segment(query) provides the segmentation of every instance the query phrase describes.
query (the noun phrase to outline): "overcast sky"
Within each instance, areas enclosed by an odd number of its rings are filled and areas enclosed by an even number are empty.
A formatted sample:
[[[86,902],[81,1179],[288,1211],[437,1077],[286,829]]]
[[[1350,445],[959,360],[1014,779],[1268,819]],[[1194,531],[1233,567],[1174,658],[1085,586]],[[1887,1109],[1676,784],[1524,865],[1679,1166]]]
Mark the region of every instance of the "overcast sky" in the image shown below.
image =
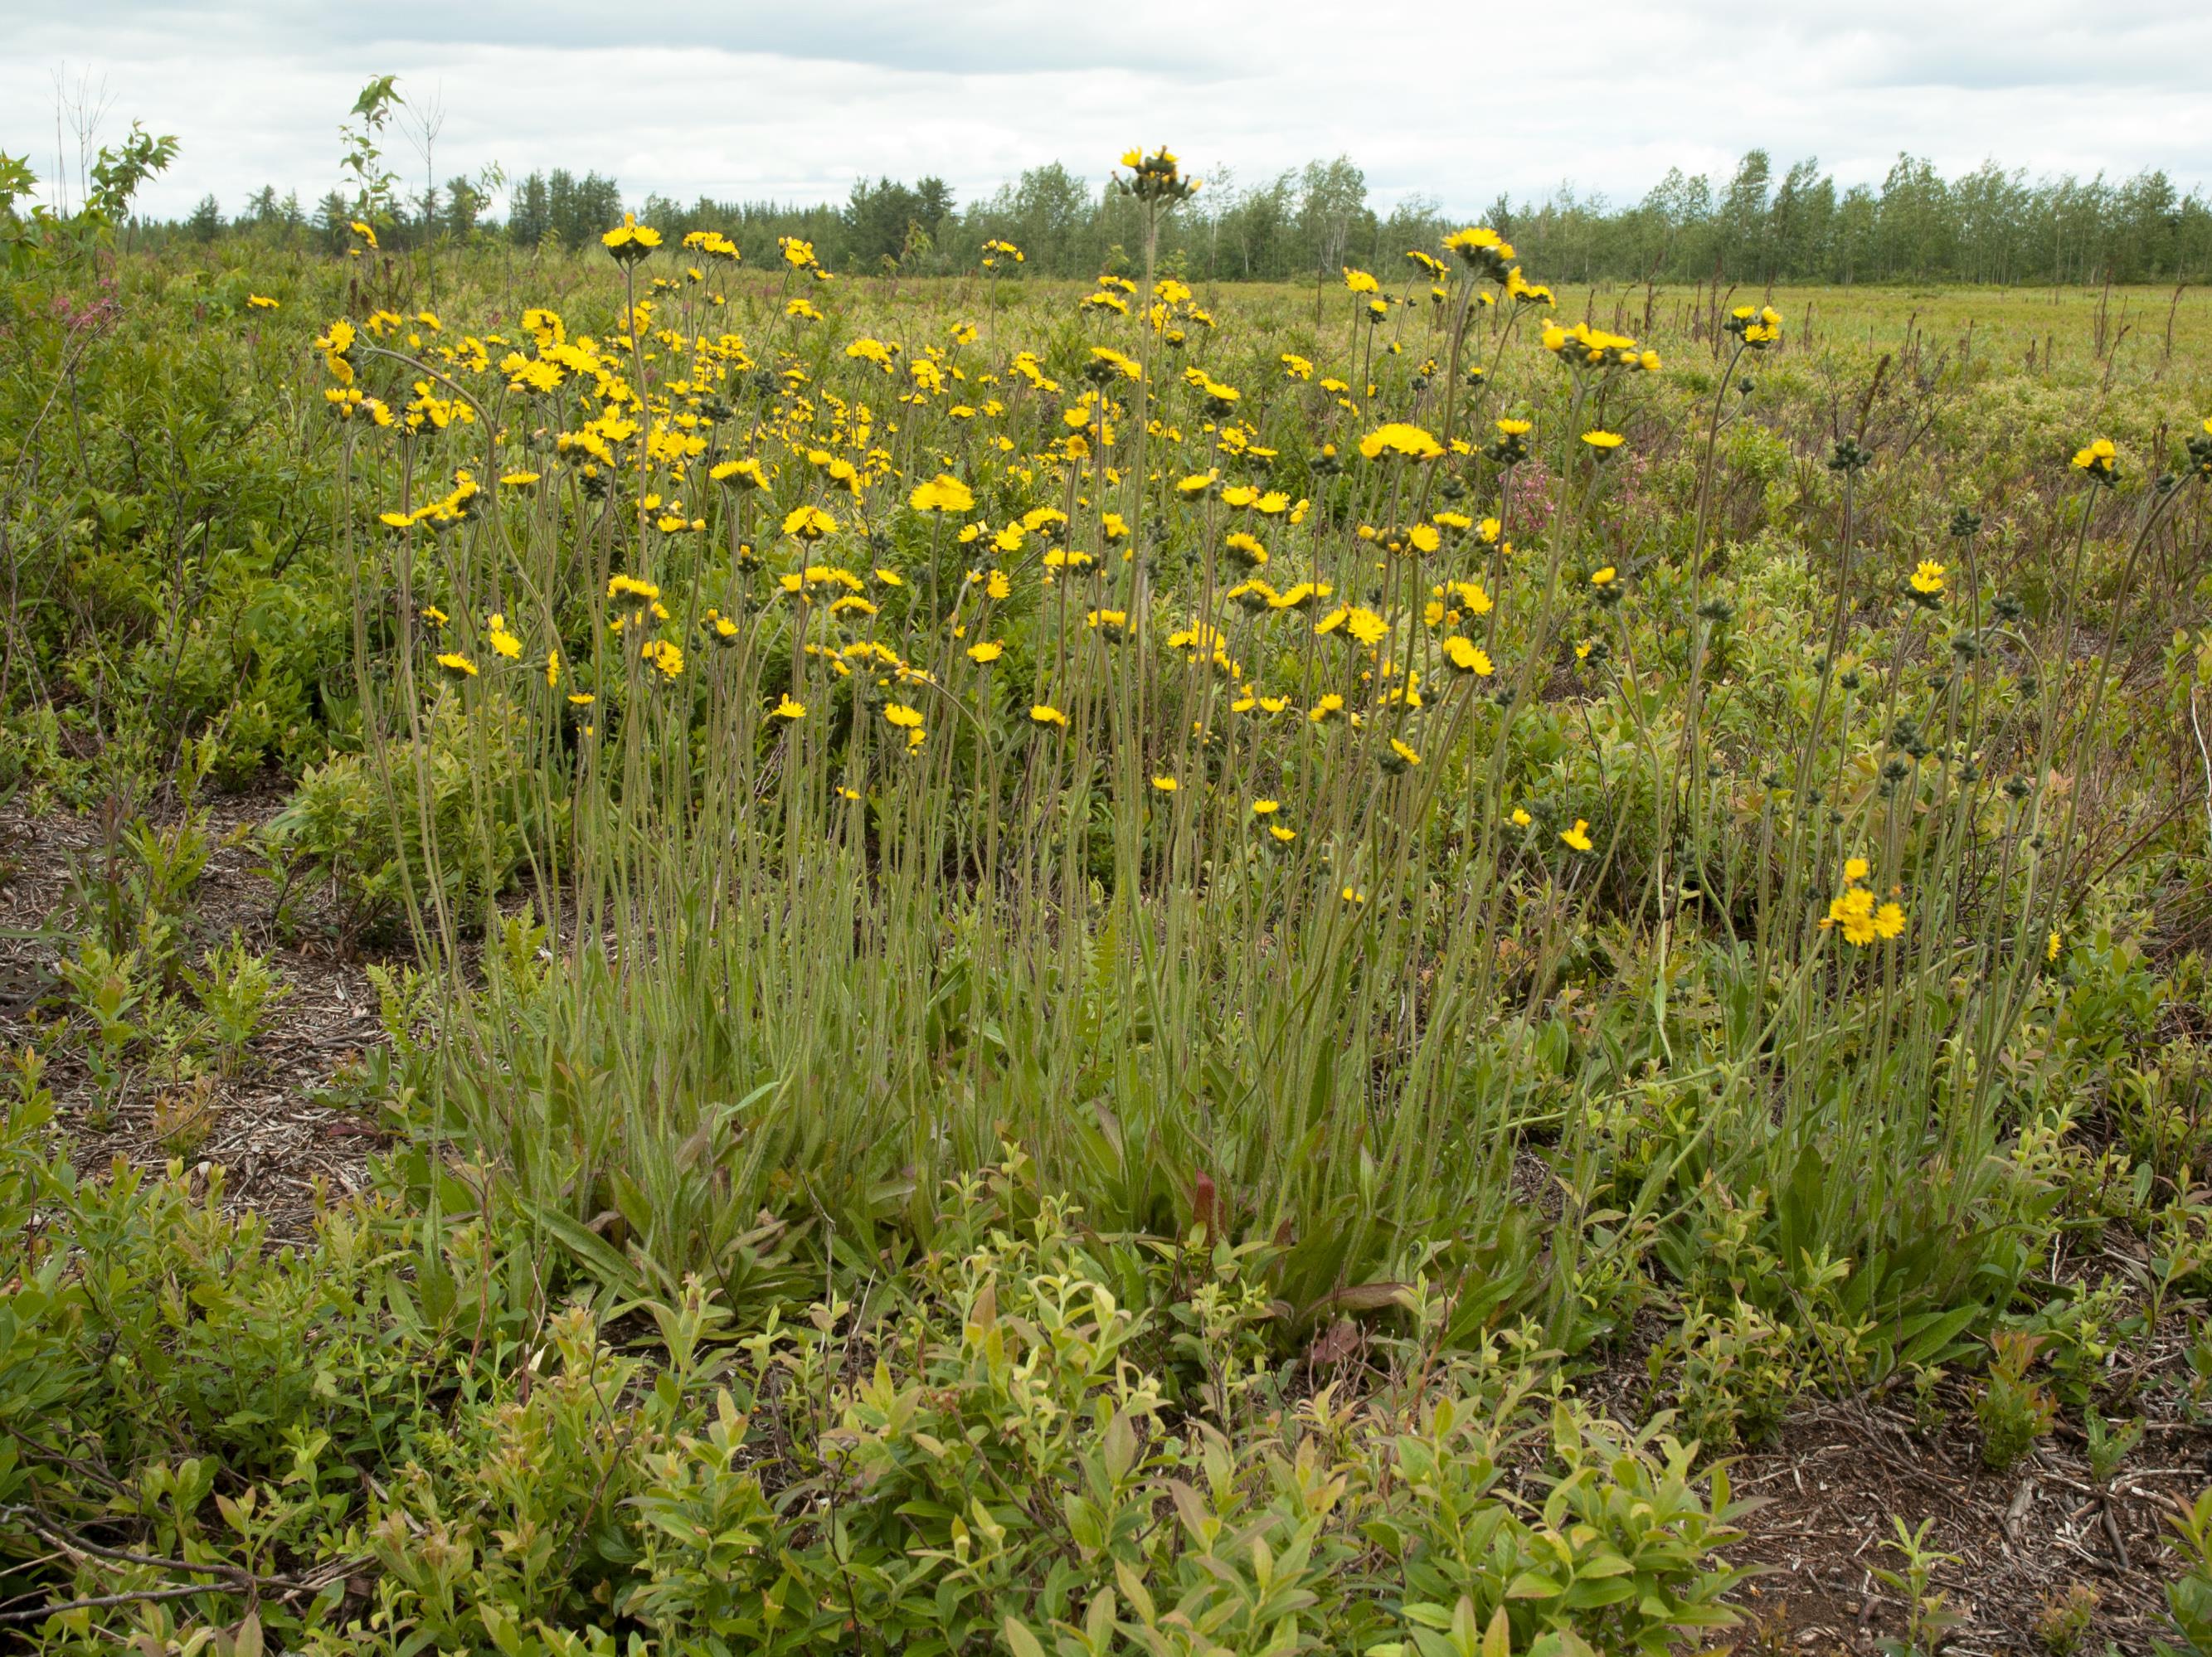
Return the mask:
[[[434,159],[439,180],[497,161],[512,176],[554,165],[611,173],[629,197],[842,199],[856,175],[945,176],[964,202],[1048,160],[1100,181],[1127,144],[1169,143],[1194,170],[1249,182],[1316,156],[1352,155],[1381,205],[1418,193],[1470,216],[1504,190],[1520,198],[1561,185],[1633,199],[1672,167],[1723,173],[1753,144],[1787,162],[1814,155],[1844,183],[1878,179],[1901,149],[1957,173],[1990,157],[2034,173],[2164,167],[2183,186],[2212,182],[2212,0],[2140,0],[2111,8],[2059,0],[1859,0],[1810,5],[1708,0],[1581,0],[1569,7],[1121,0],[1098,6],[824,0],[717,5],[536,0],[528,6],[448,0],[0,0],[0,149],[55,171],[57,81],[105,100],[108,139],[136,119],[182,141],[177,166],[143,198],[151,212],[179,215],[210,191],[232,214],[264,181],[312,202],[337,182],[338,126],[366,79],[396,71],[404,96],[445,109]],[[398,135],[388,145],[398,170],[419,188],[420,159]]]

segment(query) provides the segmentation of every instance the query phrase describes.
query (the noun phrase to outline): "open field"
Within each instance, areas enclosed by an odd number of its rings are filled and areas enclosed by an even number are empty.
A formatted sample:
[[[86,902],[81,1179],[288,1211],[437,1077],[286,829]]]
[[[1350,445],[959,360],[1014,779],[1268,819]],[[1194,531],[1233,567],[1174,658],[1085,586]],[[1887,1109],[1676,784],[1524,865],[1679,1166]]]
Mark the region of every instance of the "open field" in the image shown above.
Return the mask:
[[[2212,293],[2179,289],[1561,288],[1483,233],[1318,285],[1186,287],[1141,258],[1088,285],[1024,279],[1007,255],[965,278],[831,277],[799,243],[771,270],[624,226],[586,257],[479,247],[333,257],[234,241],[40,270],[0,291],[0,522],[11,586],[0,688],[8,1112],[0,1133],[0,1614],[41,1650],[309,1650],[1480,1653],[2212,1649]]]

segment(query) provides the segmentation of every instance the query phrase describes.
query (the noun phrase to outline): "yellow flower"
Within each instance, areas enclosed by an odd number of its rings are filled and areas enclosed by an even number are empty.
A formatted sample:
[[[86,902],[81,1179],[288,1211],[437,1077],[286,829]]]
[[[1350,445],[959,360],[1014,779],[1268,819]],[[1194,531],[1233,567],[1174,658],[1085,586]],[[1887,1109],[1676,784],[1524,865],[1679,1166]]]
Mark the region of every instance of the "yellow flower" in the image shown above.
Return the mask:
[[[1846,859],[1844,867],[1844,876],[1847,883],[1854,884],[1864,882],[1869,877],[1870,867],[1869,861],[1863,857],[1853,857]]]
[[[1353,294],[1372,294],[1380,292],[1380,284],[1373,274],[1344,266],[1343,274],[1347,290]]]
[[[1091,351],[1094,378],[1109,381],[1116,378],[1134,382],[1141,378],[1142,371],[1140,364],[1123,353],[1109,347],[1092,346]]]
[[[1577,818],[1571,828],[1560,832],[1559,840],[1572,850],[1581,853],[1592,851],[1594,843],[1587,833],[1589,826],[1587,820]]]
[[[1602,587],[1611,585],[1617,578],[1617,571],[1613,566],[1607,565],[1591,573],[1589,583],[1595,587]]]
[[[1361,439],[1358,446],[1362,456],[1371,460],[1388,453],[1415,459],[1434,459],[1441,457],[1444,452],[1434,435],[1422,428],[1407,422],[1393,422],[1383,424]]]
[[[1255,799],[1251,805],[1252,815],[1263,818],[1275,814],[1279,809],[1279,802],[1270,798]]]
[[[2047,962],[2055,962],[2058,960],[2062,949],[2062,933],[2055,927],[2048,932],[2045,947],[2045,957]]]
[[[507,628],[503,616],[495,613],[487,618],[488,641],[495,653],[507,659],[519,659],[521,649],[520,640]]]
[[[1620,447],[1625,440],[1622,434],[1602,429],[1593,429],[1582,434],[1582,442],[1589,447],[1601,458]]]
[[[795,721],[804,717],[807,710],[805,704],[795,700],[787,692],[782,694],[778,703],[771,711],[773,716]]]
[[[975,503],[973,493],[965,483],[948,474],[941,474],[916,487],[909,495],[909,505],[914,510],[945,513],[964,513],[973,509]]]
[[[1478,677],[1489,677],[1494,671],[1493,662],[1485,651],[1463,636],[1454,635],[1445,640],[1443,646],[1448,663],[1460,672]]]
[[[635,214],[627,214],[623,224],[603,234],[602,242],[614,258],[625,264],[641,259],[660,246],[660,238],[656,229],[636,225]]]
[[[747,458],[719,463],[708,470],[708,477],[716,483],[732,483],[754,490],[766,489],[768,482],[757,458]]]
[[[1419,752],[1402,741],[1395,737],[1390,740],[1390,748],[1397,758],[1407,766],[1419,766],[1422,762]]]
[[[680,677],[684,669],[684,659],[681,648],[672,641],[653,640],[646,641],[641,649],[641,659],[647,662],[667,680],[672,681]]]
[[[836,522],[829,513],[818,507],[803,505],[793,509],[783,520],[782,533],[811,543],[836,531]]]
[[[546,665],[546,683],[549,689],[557,688],[561,676],[560,662],[557,651],[549,652]]]
[[[918,730],[923,722],[920,711],[908,705],[895,702],[885,704],[884,713],[885,719],[895,727],[908,730]]]
[[[1915,592],[1931,597],[1940,596],[1943,593],[1946,567],[1942,563],[1930,560],[1921,560],[1910,580],[1910,586]]]
[[[249,294],[247,300],[248,305],[252,307],[270,309],[278,308],[279,301],[274,299],[254,294]]]
[[[1516,807],[1510,814],[1510,821],[1515,826],[1526,828],[1533,823],[1533,816],[1525,808]]]
[[[478,676],[478,669],[471,659],[459,652],[444,652],[435,658],[436,665],[449,677],[458,681],[473,678]]]
[[[1036,725],[1057,726],[1063,729],[1068,726],[1069,721],[1066,713],[1050,705],[1039,703],[1032,706],[1030,711],[1030,718]]]
[[[1171,793],[1176,791],[1179,785],[1176,778],[1172,775],[1156,775],[1151,778],[1151,785],[1153,789],[1163,793]]]
[[[1224,538],[1224,549],[1248,568],[1257,568],[1267,563],[1268,555],[1265,547],[1255,537],[1240,531],[1229,533]]]
[[[1877,904],[1873,893],[1863,885],[1853,884],[1831,902],[1827,913],[1820,923],[1823,929],[1839,928],[1848,944],[1862,948],[1881,939],[1894,938],[1903,932],[1906,917],[1900,905],[1892,901]]]
[[[981,665],[988,665],[998,660],[1004,652],[1004,644],[998,641],[981,641],[969,646],[965,653],[974,661]]]
[[[1278,824],[1270,824],[1267,831],[1270,836],[1279,844],[1288,844],[1297,839],[1297,830]]]
[[[2115,446],[2110,439],[2100,438],[2083,446],[2072,457],[2071,464],[2075,469],[2109,480],[2115,470],[2117,456]]]

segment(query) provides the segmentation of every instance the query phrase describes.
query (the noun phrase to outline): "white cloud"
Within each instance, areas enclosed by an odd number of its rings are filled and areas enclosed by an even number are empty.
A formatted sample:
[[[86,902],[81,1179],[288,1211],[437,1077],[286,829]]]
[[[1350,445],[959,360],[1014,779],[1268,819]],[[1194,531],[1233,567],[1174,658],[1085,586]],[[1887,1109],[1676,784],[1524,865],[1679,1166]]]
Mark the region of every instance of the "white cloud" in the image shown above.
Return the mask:
[[[2212,179],[2212,7],[2157,0],[2096,15],[2056,0],[2023,0],[1998,12],[1984,0],[1877,0],[1791,13],[1698,0],[1586,0],[1570,19],[1534,9],[1468,11],[1138,0],[1098,9],[817,0],[803,6],[623,7],[574,0],[489,7],[404,0],[370,8],[253,0],[0,0],[13,44],[0,68],[0,147],[52,171],[55,73],[106,84],[111,137],[135,117],[183,142],[178,166],[145,197],[151,211],[177,215],[210,191],[232,211],[264,181],[312,198],[337,182],[337,124],[371,74],[397,71],[404,93],[440,92],[447,114],[434,161],[440,179],[498,160],[513,173],[556,166],[612,173],[629,197],[841,198],[856,175],[939,173],[967,200],[1031,166],[1054,159],[1098,179],[1127,143],[1170,142],[1200,173],[1226,164],[1246,183],[1319,155],[1352,155],[1382,203],[1417,192],[1471,213],[1504,190],[1521,197],[1567,183],[1618,199],[1638,195],[1670,167],[1725,173],[1745,148],[1765,145],[1780,165],[1814,154],[1844,182],[1878,179],[1902,149],[1955,173],[1991,157],[2035,173],[2166,168],[2184,186]],[[410,181],[421,164],[396,134],[386,149]]]

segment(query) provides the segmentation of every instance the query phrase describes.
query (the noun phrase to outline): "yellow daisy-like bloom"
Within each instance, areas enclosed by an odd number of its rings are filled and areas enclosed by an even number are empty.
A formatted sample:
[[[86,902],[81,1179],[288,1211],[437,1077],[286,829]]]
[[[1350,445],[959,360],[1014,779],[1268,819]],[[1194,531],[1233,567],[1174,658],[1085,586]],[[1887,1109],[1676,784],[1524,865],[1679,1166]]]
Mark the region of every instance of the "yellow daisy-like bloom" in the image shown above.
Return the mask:
[[[610,600],[625,598],[633,598],[647,604],[660,598],[660,591],[655,584],[624,574],[616,574],[610,578],[606,595]]]
[[[1271,798],[1261,798],[1252,801],[1251,810],[1253,815],[1262,818],[1274,815],[1279,809],[1279,802]]]
[[[974,494],[966,484],[948,474],[940,474],[915,488],[909,495],[909,506],[917,511],[946,513],[963,513],[972,510],[975,504]]]
[[[1390,740],[1390,749],[1398,759],[1408,766],[1419,766],[1422,762],[1419,752],[1402,741],[1395,737]]]
[[[787,692],[782,694],[775,707],[770,710],[773,716],[794,721],[803,718],[807,711],[805,704],[795,700]]]
[[[2083,446],[2072,458],[2070,464],[2075,469],[2095,475],[2109,477],[2116,468],[2117,449],[2110,439],[2100,438]]]
[[[886,704],[884,709],[884,718],[895,727],[905,730],[918,730],[922,725],[922,716],[915,707],[902,703],[894,702]]]
[[[1387,454],[1422,460],[1438,458],[1445,452],[1435,436],[1421,427],[1401,422],[1386,422],[1361,439],[1358,448],[1365,458],[1375,459]]]
[[[1142,379],[1141,364],[1122,353],[1109,347],[1092,346],[1089,353],[1099,375],[1109,379],[1115,378],[1133,381]]]
[[[1862,857],[1853,857],[1846,859],[1844,867],[1844,877],[1847,883],[1857,883],[1864,882],[1871,871],[1869,860]]]
[[[1602,458],[1621,446],[1626,440],[1622,434],[1602,429],[1593,429],[1582,434],[1581,441]]]
[[[1279,824],[1269,824],[1267,833],[1277,843],[1287,845],[1297,839],[1297,831]]]
[[[995,662],[1003,654],[1004,644],[998,641],[982,641],[969,646],[966,652],[969,659],[981,665],[988,665]]]
[[[641,658],[648,663],[668,681],[673,681],[681,676],[684,669],[684,659],[681,647],[670,640],[653,640],[645,642],[641,649]]]
[[[1380,292],[1380,284],[1376,277],[1366,271],[1344,266],[1343,276],[1347,290],[1353,294],[1374,294]]]
[[[732,484],[755,490],[763,490],[769,486],[758,458],[747,458],[719,463],[708,470],[708,476],[714,482]]]
[[[1866,947],[1879,939],[1896,938],[1905,929],[1906,917],[1901,906],[1893,901],[1877,903],[1873,892],[1863,886],[1854,884],[1831,902],[1827,913],[1820,924],[1823,929],[1839,929],[1846,942],[1856,947]]]
[[[1577,853],[1588,853],[1593,849],[1594,843],[1587,832],[1589,826],[1587,820],[1577,818],[1572,827],[1559,833],[1559,839],[1564,844]]]
[[[1356,606],[1349,608],[1346,624],[1347,632],[1361,645],[1372,647],[1389,636],[1390,630],[1389,624],[1382,616],[1364,607]]]
[[[1063,729],[1068,728],[1069,722],[1066,713],[1050,705],[1039,703],[1032,706],[1030,711],[1030,717],[1033,723],[1042,726],[1054,726]]]
[[[1488,677],[1494,672],[1492,660],[1483,649],[1462,635],[1453,635],[1444,640],[1443,646],[1448,663],[1459,672],[1477,677]]]
[[[279,301],[275,299],[255,294],[249,294],[247,300],[248,305],[255,308],[274,309],[279,307]]]
[[[1617,579],[1617,569],[1608,564],[1593,572],[1589,578],[1590,586],[1596,587],[1603,587],[1612,585]]]
[[[1515,826],[1525,828],[1530,826],[1534,820],[1530,813],[1524,808],[1516,807],[1510,814],[1510,820]]]
[[[479,671],[472,660],[460,652],[443,652],[435,657],[436,665],[450,677],[458,682],[477,677]]]
[[[623,224],[603,234],[602,242],[614,258],[626,264],[641,259],[660,246],[659,234],[652,228],[636,225],[635,214],[626,215]]]
[[[1533,422],[1526,419],[1502,418],[1495,421],[1495,427],[1501,435],[1510,438],[1528,435],[1533,429]]]
[[[2047,962],[2055,963],[2058,959],[2063,947],[2062,933],[2055,928],[2048,932],[2045,947],[2045,958]]]
[[[1177,779],[1172,775],[1163,774],[1151,777],[1151,785],[1153,789],[1163,793],[1174,793],[1179,786]]]
[[[827,512],[817,507],[804,505],[793,509],[782,521],[782,533],[811,543],[836,531],[836,522]]]
[[[548,652],[545,671],[545,681],[549,689],[557,688],[561,677],[561,670],[558,654],[556,651]]]
[[[507,628],[502,616],[495,613],[487,618],[487,639],[495,654],[507,659],[520,659],[521,649],[521,640]]]
[[[1919,561],[1914,573],[1910,579],[1910,586],[1915,592],[1931,597],[1942,596],[1945,589],[1946,565],[1932,560],[1923,560]]]

